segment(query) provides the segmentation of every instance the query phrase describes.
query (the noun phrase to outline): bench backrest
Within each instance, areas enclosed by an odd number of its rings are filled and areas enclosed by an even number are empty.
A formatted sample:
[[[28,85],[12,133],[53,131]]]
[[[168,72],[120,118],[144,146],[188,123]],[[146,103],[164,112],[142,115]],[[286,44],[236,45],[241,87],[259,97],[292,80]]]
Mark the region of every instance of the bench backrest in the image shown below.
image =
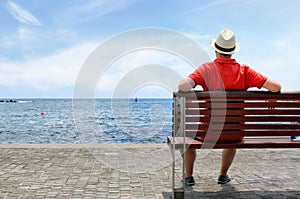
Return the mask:
[[[254,137],[259,136],[300,136],[300,92],[280,93],[273,93],[261,91],[252,92],[248,91],[242,92],[236,91],[220,92],[222,91],[201,92],[180,92],[174,93],[174,118],[173,135],[177,136],[184,135],[189,137],[210,136],[219,136],[220,132],[224,136],[250,136]]]

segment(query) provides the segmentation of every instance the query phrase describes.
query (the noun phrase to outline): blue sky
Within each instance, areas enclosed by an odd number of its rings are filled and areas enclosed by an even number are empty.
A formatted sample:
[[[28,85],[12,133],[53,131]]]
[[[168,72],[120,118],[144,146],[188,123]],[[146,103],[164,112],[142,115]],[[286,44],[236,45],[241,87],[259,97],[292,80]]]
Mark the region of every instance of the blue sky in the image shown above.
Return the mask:
[[[241,50],[234,57],[241,63],[246,63],[263,74],[280,82],[285,90],[300,90],[300,58],[300,12],[298,11],[300,4],[298,0],[283,1],[279,0],[214,0],[196,0],[186,1],[174,0],[170,1],[150,0],[72,0],[65,1],[50,0],[0,0],[0,98],[49,97],[72,97],[76,79],[82,65],[89,55],[97,46],[119,34],[134,29],[148,27],[166,28],[182,33],[199,43],[207,52],[210,57],[214,60],[214,53],[209,47],[209,39],[216,38],[220,30],[224,28],[231,28],[235,33],[238,41],[241,45]],[[191,67],[186,67],[183,61],[161,52],[146,51],[134,53],[115,62],[100,79],[96,97],[111,97],[115,86],[125,73],[132,69],[132,65],[155,64],[168,64],[184,76],[188,75],[192,71]],[[171,92],[156,85],[150,85],[138,89],[133,95],[160,97],[171,96]],[[120,66],[129,68],[124,71]]]

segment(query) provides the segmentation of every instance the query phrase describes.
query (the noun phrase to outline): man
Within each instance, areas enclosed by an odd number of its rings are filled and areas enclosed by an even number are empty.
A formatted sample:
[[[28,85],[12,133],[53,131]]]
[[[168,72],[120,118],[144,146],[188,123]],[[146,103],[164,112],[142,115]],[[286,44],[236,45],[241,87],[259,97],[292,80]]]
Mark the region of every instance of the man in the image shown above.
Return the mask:
[[[234,33],[228,29],[223,29],[219,34],[216,40],[211,40],[211,47],[215,50],[216,58],[213,62],[204,63],[191,74],[180,82],[178,87],[180,91],[188,91],[198,85],[202,86],[203,90],[246,90],[251,87],[265,88],[272,92],[279,92],[281,88],[281,85],[275,81],[264,76],[252,69],[246,65],[241,65],[231,56],[240,49],[240,45],[236,41]],[[227,172],[236,154],[236,149],[223,149],[222,156],[222,160],[220,172],[218,179],[218,184],[226,184],[231,180]],[[188,186],[195,186],[193,175],[194,162],[196,157],[196,149],[187,149],[185,153],[186,161],[186,165],[185,184]],[[230,142],[241,141],[242,138],[230,138],[233,140],[217,140],[220,142]]]

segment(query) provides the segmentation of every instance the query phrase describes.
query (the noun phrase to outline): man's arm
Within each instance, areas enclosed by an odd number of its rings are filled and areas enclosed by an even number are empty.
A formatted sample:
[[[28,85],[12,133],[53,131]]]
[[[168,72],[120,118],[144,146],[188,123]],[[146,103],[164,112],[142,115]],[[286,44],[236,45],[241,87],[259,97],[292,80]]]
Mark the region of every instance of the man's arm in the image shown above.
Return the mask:
[[[181,81],[180,82],[178,86],[178,89],[181,91],[188,91],[192,89],[193,87],[194,89],[195,84],[194,80],[192,78],[188,77],[187,77]]]
[[[277,82],[273,80],[268,78],[265,83],[264,83],[262,87],[267,89],[272,92],[279,92],[281,89],[281,85]]]

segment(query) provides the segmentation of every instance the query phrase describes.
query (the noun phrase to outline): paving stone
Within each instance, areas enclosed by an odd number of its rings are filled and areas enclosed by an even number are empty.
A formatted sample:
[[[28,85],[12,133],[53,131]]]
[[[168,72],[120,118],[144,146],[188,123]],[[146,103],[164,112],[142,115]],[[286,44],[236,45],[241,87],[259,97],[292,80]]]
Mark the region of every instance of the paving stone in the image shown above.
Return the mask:
[[[87,198],[161,198],[166,199],[171,197],[171,155],[166,145],[120,145],[111,149],[106,146],[99,145],[95,148],[90,149],[77,145],[53,145],[49,148],[49,145],[25,145],[21,147],[17,145],[0,145],[0,198]],[[221,150],[214,150],[204,157],[196,158],[194,175],[196,182],[196,187],[186,189],[186,198],[300,198],[300,169],[299,164],[300,160],[299,149],[240,149],[229,171],[233,179],[229,184],[220,186],[217,181],[221,159]],[[182,172],[180,166],[181,161],[180,154],[176,153],[177,160],[176,175],[180,177]],[[175,181],[180,186],[180,178]]]

